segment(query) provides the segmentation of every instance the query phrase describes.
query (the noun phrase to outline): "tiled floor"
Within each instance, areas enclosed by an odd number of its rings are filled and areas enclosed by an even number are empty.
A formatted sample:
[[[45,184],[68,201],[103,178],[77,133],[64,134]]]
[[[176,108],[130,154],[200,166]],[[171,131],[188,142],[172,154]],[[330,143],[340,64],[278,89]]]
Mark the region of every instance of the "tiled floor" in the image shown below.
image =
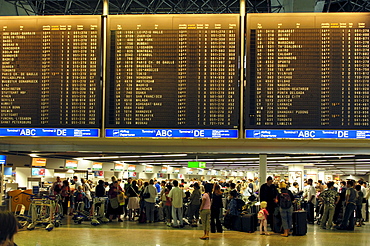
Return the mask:
[[[328,246],[339,246],[343,245],[350,246],[370,245],[370,224],[366,225],[351,232],[320,229],[318,225],[308,225],[308,232],[306,236],[290,236],[286,238],[276,234],[269,236],[259,235],[259,232],[252,233],[248,233],[232,231],[227,230],[222,233],[210,234],[210,240],[204,241],[199,239],[202,234],[202,227],[192,228],[188,226],[182,229],[169,228],[162,222],[150,224],[138,224],[137,222],[125,221],[120,223],[114,222],[97,226],[92,226],[88,221],[81,224],[75,224],[70,217],[63,221],[63,225],[48,232],[41,226],[36,227],[33,231],[22,230],[17,233],[15,237],[15,242],[20,246],[63,246],[86,245],[113,246],[117,245],[142,246],[166,246],[211,245],[269,245],[274,246],[279,245],[290,246],[302,245],[313,246],[319,245]]]

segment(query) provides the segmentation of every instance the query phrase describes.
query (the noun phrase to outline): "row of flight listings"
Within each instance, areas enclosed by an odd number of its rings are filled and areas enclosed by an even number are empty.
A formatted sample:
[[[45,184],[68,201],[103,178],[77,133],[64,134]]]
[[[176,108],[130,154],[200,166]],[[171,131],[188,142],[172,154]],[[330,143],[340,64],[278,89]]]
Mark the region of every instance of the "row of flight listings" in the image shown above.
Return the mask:
[[[367,13],[316,14],[247,14],[246,43],[245,82],[240,83],[240,16],[234,14],[188,15],[108,16],[106,55],[103,49],[101,16],[60,16],[14,17],[1,18],[0,71],[2,78],[1,85],[0,136],[20,136],[158,138],[328,138],[363,139],[370,138],[369,126],[370,122],[369,49],[370,17]],[[106,68],[102,77],[104,56]]]

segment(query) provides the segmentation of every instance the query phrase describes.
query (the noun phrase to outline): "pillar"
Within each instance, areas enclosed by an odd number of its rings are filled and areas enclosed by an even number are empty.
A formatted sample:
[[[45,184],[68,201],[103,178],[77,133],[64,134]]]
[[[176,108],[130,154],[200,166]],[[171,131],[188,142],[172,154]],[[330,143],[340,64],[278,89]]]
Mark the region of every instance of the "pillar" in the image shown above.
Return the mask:
[[[259,155],[259,171],[260,185],[264,184],[266,181],[267,177],[267,155]]]

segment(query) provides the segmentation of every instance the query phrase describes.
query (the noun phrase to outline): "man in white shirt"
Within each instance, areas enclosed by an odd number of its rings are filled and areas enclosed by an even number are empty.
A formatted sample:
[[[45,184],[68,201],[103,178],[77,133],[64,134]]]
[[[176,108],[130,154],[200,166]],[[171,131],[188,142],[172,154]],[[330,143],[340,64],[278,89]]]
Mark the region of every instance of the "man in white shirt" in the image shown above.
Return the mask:
[[[178,187],[178,181],[174,179],[173,184],[174,186],[169,193],[168,196],[171,200],[172,204],[172,208],[173,226],[175,228],[179,228],[178,221],[179,219],[180,223],[180,228],[184,227],[183,226],[183,199],[185,196],[185,192],[184,194],[183,190]]]
[[[311,184],[313,184],[313,180],[312,179],[308,179],[307,181],[307,185],[305,188],[305,193],[303,198],[307,200],[307,220],[309,224],[313,224],[314,222],[314,207],[316,203],[316,190],[314,186]]]

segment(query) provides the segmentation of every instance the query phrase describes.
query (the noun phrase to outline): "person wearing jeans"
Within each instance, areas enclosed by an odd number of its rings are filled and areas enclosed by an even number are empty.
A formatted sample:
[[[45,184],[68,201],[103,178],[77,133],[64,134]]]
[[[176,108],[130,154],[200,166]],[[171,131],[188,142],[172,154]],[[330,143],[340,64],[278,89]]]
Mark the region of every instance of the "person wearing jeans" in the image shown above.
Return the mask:
[[[347,180],[347,185],[345,207],[345,212],[343,218],[342,224],[336,229],[341,230],[354,230],[354,212],[356,208],[356,202],[355,204],[356,196],[357,196],[356,192],[353,188],[353,181],[349,180],[348,182]]]
[[[151,195],[147,198],[144,198],[145,202],[145,206],[147,219],[147,222],[151,223],[154,222],[154,217],[155,203],[157,195],[158,195],[156,187],[154,185],[154,181],[152,178],[149,182],[149,184],[144,190],[143,194],[149,193]]]
[[[168,196],[171,200],[172,204],[172,210],[173,226],[174,228],[178,228],[179,227],[178,223],[178,219],[180,223],[180,227],[183,227],[183,199],[185,196],[185,194],[182,189],[181,189],[177,186],[179,185],[177,180],[174,180],[173,183],[173,187],[168,195]]]

